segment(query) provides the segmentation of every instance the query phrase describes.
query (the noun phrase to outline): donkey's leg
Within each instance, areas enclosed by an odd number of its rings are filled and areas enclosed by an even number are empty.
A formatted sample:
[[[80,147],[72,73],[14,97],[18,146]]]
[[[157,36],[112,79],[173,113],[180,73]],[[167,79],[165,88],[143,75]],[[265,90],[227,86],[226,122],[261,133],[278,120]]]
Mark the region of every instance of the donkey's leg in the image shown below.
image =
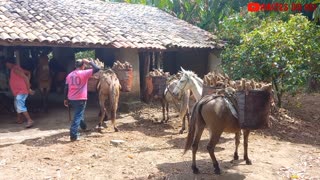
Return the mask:
[[[109,104],[109,107],[113,106],[114,107],[109,109],[113,109],[110,113],[111,121],[114,128],[115,132],[119,132],[119,129],[117,128],[115,120],[116,120],[116,114],[118,106],[116,102],[114,105]],[[118,102],[118,100],[115,101]]]
[[[40,92],[40,107],[39,108],[37,107],[42,113],[44,110],[44,89],[43,88],[39,88]]]
[[[47,114],[48,112],[48,97],[49,91],[48,93],[48,88],[44,88],[43,90],[44,98],[44,110]]]
[[[167,117],[166,122],[170,121],[169,120],[169,103],[167,101],[165,104]]]
[[[103,95],[99,95],[100,113],[101,111],[100,121],[98,125],[98,128],[101,129],[102,129],[103,123],[103,121],[106,115],[105,101],[106,97]]]
[[[164,100],[161,100],[162,110],[162,116],[163,114],[162,122],[166,121],[165,120],[165,105]]]
[[[210,133],[210,137],[209,142],[207,146],[207,149],[209,153],[213,163],[214,171],[215,174],[221,174],[221,173],[218,161],[217,161],[215,156],[214,151],[215,148],[217,143],[218,143],[222,133],[222,131],[218,132],[212,132]]]
[[[189,128],[190,118],[190,114],[189,109],[188,107],[186,114],[188,122],[188,126]]]
[[[165,122],[166,117],[165,119],[165,113],[166,103],[164,98],[165,98],[164,96],[161,100],[162,109],[163,117],[162,122]]]
[[[198,174],[199,173],[199,169],[197,168],[196,161],[196,154],[198,149],[198,145],[200,141],[201,137],[202,134],[205,127],[205,124],[202,122],[197,121],[196,128],[196,135],[193,142],[192,147],[192,164],[191,168],[192,168],[194,174]]]
[[[235,149],[234,156],[234,160],[238,160],[239,158],[238,153],[238,149],[240,142],[240,133],[242,131],[240,131],[236,133],[235,134]]]
[[[181,108],[180,106],[179,118],[182,119],[182,125],[181,129],[179,133],[182,134],[186,128],[185,127],[185,123],[186,117],[188,118],[188,122],[189,124],[188,109],[188,104],[182,103]]]
[[[252,163],[250,159],[248,157],[248,141],[250,130],[243,130],[244,138],[244,160],[245,160],[247,165],[251,165]]]
[[[110,107],[112,106],[114,107],[109,109],[112,109],[111,114],[111,121],[113,125],[115,132],[118,132],[119,130],[116,125],[115,119],[116,121],[116,115],[118,107],[119,98],[120,94],[120,87],[119,90],[115,92],[115,96],[113,98],[114,100],[111,104],[111,98],[109,98],[109,103]]]
[[[113,125],[115,132],[119,132],[119,129],[117,127],[115,123],[115,119],[113,118],[112,117],[111,121]]]
[[[180,131],[179,132],[180,134],[184,134],[183,133],[185,129],[185,126],[186,114],[185,114],[182,119],[182,126]],[[179,115],[179,117],[180,117],[180,116]]]

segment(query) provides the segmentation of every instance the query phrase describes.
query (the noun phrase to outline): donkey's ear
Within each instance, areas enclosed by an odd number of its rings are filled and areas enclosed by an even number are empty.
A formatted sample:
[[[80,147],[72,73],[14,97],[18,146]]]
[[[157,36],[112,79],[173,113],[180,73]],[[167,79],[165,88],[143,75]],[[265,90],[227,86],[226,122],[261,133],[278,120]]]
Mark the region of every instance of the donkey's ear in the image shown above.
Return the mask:
[[[181,67],[180,67],[183,73],[184,72],[186,71]]]

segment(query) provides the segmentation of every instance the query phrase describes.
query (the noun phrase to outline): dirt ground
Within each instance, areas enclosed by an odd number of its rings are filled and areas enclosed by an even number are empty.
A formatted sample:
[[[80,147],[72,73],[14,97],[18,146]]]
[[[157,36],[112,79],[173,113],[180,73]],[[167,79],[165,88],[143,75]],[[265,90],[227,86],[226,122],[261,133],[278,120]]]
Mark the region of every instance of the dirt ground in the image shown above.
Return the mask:
[[[183,149],[187,133],[178,134],[182,122],[174,114],[174,110],[170,109],[172,117],[168,124],[162,124],[158,122],[162,117],[160,106],[156,103],[139,105],[135,110],[129,113],[119,113],[117,121],[120,132],[114,132],[110,126],[101,133],[94,130],[98,120],[97,114],[98,112],[96,104],[89,104],[86,113],[86,120],[91,131],[81,133],[83,138],[76,142],[69,142],[69,124],[67,111],[61,106],[51,108],[48,114],[38,112],[31,114],[35,122],[35,127],[26,130],[22,124],[15,124],[15,114],[0,114],[0,179],[165,179],[169,180],[216,179],[236,180],[243,179],[320,179],[320,109],[320,94],[302,94],[295,97],[286,97],[284,101],[285,109],[280,109],[278,114],[271,118],[271,125],[269,129],[254,131],[249,138],[249,155],[254,165],[246,165],[243,159],[242,139],[239,152],[240,160],[232,162],[234,147],[234,134],[224,134],[215,150],[222,172],[220,176],[214,175],[211,159],[206,149],[209,133],[204,131],[197,156],[197,163],[201,173],[195,176],[191,170],[191,150],[183,155]],[[124,140],[125,142],[119,145],[111,144],[110,140]]]

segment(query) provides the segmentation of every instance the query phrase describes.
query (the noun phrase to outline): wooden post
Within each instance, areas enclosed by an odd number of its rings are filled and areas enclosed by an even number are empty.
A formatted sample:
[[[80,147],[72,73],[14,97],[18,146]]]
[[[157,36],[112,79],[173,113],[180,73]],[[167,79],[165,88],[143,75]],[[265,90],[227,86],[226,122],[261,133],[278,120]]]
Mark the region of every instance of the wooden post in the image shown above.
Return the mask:
[[[14,53],[15,58],[16,56],[16,64],[21,65],[21,61],[20,52],[19,50],[15,50]]]
[[[147,102],[147,104],[150,100],[150,97],[148,96],[147,89],[146,78],[150,70],[150,55],[147,51],[146,53],[143,53],[143,62],[144,60],[143,69],[143,95],[142,97],[143,101]]]
[[[161,59],[162,61],[160,53],[158,51],[156,54],[155,52],[155,57],[156,61],[157,69],[163,69],[161,66]]]

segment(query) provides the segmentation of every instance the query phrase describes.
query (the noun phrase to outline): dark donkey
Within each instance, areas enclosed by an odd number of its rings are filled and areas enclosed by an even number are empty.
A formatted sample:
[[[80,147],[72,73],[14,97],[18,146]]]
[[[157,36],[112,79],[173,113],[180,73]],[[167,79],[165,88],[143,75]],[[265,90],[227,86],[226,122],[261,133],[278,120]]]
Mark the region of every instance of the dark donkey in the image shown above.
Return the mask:
[[[236,146],[234,154],[234,160],[238,160],[238,148],[240,141],[240,136],[241,130],[237,118],[234,117],[225,99],[221,96],[209,95],[210,96],[205,96],[197,102],[194,106],[191,117],[189,131],[186,142],[184,154],[192,145],[192,169],[195,174],[200,173],[196,165],[196,153],[198,148],[198,144],[201,138],[205,126],[207,127],[210,133],[209,144],[208,142],[207,149],[213,162],[214,170],[215,174],[221,174],[218,162],[215,157],[214,150],[223,132],[235,133],[235,144]],[[251,165],[251,161],[248,156],[248,139],[250,130],[243,130],[244,138],[244,157],[246,164]]]

